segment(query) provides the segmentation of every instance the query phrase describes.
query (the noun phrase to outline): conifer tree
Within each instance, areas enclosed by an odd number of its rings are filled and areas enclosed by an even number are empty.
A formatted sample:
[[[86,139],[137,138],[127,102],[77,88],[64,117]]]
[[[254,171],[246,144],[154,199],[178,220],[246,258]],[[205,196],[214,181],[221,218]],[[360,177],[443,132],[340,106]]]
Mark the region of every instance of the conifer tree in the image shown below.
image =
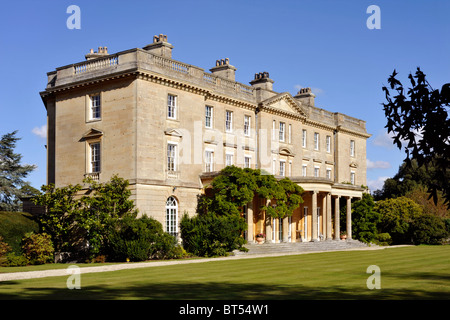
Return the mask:
[[[21,139],[16,136],[18,130],[8,133],[2,136],[0,142],[0,210],[9,211],[18,211],[20,207],[19,197],[25,194],[23,187],[28,185],[28,182],[24,181],[27,175],[37,167],[34,165],[21,164],[22,155],[14,152],[16,146],[16,142]]]

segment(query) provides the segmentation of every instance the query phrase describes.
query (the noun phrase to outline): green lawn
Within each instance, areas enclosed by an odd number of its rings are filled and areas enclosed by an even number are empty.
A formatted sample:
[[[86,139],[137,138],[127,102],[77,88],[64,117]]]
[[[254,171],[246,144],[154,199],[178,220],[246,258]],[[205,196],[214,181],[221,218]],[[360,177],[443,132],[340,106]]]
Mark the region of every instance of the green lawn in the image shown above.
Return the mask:
[[[408,299],[450,299],[450,246],[420,246],[416,247],[391,248],[383,250],[317,253],[289,256],[206,262],[200,263],[86,274],[81,274],[81,290],[69,290],[66,286],[67,277],[57,277],[5,282],[0,282],[0,299],[193,299],[238,299]],[[381,289],[368,290],[366,281],[370,275],[365,272],[370,265],[378,265],[381,271]]]

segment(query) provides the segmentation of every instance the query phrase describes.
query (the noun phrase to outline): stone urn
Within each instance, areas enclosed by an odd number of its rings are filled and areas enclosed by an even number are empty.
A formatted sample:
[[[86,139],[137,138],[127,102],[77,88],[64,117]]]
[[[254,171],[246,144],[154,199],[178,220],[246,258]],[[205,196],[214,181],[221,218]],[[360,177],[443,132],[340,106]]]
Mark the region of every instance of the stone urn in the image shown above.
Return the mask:
[[[264,243],[264,237],[256,237],[257,244],[261,244]]]

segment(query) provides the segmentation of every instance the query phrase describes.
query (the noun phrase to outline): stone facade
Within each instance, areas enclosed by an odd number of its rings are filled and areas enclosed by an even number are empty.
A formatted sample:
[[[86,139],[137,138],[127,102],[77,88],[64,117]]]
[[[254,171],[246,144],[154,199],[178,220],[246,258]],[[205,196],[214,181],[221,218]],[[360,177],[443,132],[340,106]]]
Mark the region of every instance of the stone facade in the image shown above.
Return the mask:
[[[304,202],[291,218],[283,221],[272,221],[259,212],[259,198],[248,205],[245,214],[249,223],[248,240],[253,242],[255,233],[264,232],[269,241],[299,241],[338,238],[340,201],[350,204],[352,199],[361,197],[366,185],[366,139],[370,136],[366,131],[364,121],[340,113],[327,111],[314,106],[314,95],[309,88],[303,88],[294,96],[287,92],[275,92],[268,72],[256,73],[249,86],[235,81],[236,67],[231,65],[229,59],[219,59],[209,71],[171,59],[173,46],[167,42],[167,36],[159,35],[147,46],[109,54],[106,47],[100,47],[98,52],[90,51],[86,56],[86,61],[61,67],[47,74],[48,84],[41,96],[47,110],[48,128],[47,159],[48,182],[59,186],[80,183],[86,175],[105,183],[114,173],[129,180],[133,198],[141,213],[157,218],[169,232],[176,233],[178,222],[184,212],[195,214],[197,196],[218,172],[228,164],[262,169],[276,176],[288,176],[305,189]]]

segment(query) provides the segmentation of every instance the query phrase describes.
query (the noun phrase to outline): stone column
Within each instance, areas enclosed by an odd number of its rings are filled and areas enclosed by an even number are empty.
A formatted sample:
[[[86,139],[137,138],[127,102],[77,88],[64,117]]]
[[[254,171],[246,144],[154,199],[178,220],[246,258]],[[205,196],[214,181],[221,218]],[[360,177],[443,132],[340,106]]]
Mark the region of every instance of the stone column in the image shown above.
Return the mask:
[[[340,216],[339,208],[340,210],[339,200],[340,196],[337,196],[335,199],[335,240],[340,240]]]
[[[275,218],[271,218],[272,224],[272,232],[274,233],[273,240],[272,242],[275,243],[279,242],[279,227],[278,218],[274,219]]]
[[[326,221],[327,219],[326,226],[326,238],[327,240],[331,240],[332,238],[332,221],[331,216],[332,212],[331,203],[331,193],[328,193],[326,197]]]
[[[312,227],[312,241],[318,241],[317,222],[317,191],[313,191],[312,194]]]
[[[254,242],[254,238],[253,233],[254,235],[253,226],[253,200],[249,202],[247,206],[247,226],[248,224],[247,233],[247,239],[246,239],[248,243],[252,243]]]
[[[271,217],[268,217],[266,214],[266,226],[265,230],[266,234],[266,242],[268,243],[272,243],[273,241],[272,236],[272,232]]]
[[[347,239],[352,239],[352,230],[351,213],[351,201],[352,197],[348,196],[346,200],[347,200],[347,210],[346,221],[347,235]]]
[[[289,242],[288,236],[289,230],[289,218],[286,216],[287,217],[283,218],[283,237],[282,241],[285,242]]]

